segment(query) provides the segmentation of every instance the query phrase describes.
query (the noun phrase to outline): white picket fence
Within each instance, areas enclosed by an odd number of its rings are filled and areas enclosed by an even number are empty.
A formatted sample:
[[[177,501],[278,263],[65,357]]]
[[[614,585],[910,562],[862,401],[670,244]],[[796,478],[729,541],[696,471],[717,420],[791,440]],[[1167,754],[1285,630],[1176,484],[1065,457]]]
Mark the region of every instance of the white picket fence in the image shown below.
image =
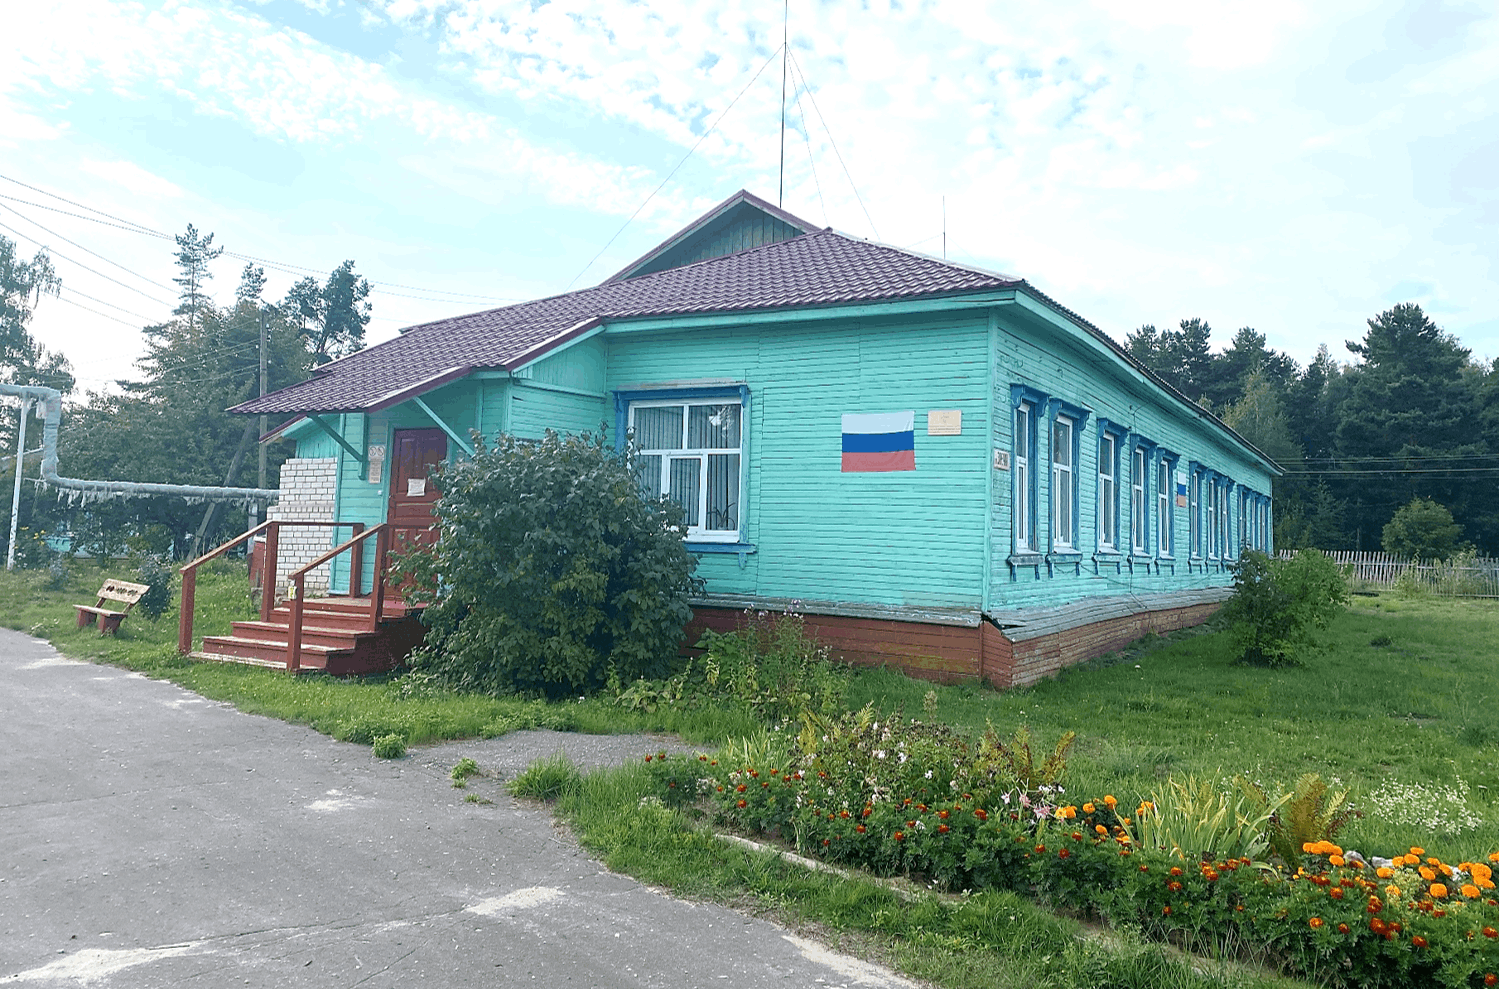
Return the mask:
[[[1403,583],[1443,596],[1479,598],[1499,598],[1499,559],[1490,558],[1460,557],[1449,563],[1422,562],[1388,553],[1333,551],[1326,553],[1336,563],[1349,569],[1349,577],[1355,586],[1394,587]],[[1279,554],[1282,559],[1291,557],[1292,551],[1283,551]]]

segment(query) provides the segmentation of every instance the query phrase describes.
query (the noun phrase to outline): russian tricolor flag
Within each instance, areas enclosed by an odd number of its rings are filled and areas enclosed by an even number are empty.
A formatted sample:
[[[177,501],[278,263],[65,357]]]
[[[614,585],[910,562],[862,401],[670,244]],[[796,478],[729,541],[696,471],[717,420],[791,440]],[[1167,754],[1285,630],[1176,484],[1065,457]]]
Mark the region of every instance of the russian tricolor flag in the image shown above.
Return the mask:
[[[842,419],[842,472],[882,472],[915,470],[914,445],[914,410],[903,412],[867,414],[843,414]]]

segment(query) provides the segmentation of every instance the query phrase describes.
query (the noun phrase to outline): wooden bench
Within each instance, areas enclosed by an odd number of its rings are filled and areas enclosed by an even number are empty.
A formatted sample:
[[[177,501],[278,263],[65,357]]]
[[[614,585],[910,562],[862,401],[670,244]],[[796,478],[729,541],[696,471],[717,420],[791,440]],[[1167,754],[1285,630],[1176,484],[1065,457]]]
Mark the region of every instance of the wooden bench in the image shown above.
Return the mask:
[[[101,635],[115,633],[126,615],[149,589],[149,585],[134,583],[111,578],[106,580],[98,592],[98,598],[94,606],[74,605],[77,612],[77,627],[81,628],[96,622]],[[123,611],[104,607],[106,600],[124,604]]]

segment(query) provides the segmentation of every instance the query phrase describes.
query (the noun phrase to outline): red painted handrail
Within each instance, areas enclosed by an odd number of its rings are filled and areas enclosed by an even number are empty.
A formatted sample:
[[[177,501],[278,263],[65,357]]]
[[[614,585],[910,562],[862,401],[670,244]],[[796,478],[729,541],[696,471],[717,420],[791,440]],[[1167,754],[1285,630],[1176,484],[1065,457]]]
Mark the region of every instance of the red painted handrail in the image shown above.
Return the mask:
[[[181,568],[181,598],[179,624],[178,653],[185,654],[192,652],[193,637],[196,569],[264,531],[266,535],[266,550],[261,565],[261,620],[267,621],[274,606],[276,569],[279,543],[279,532],[282,526],[308,527],[319,526],[333,528],[348,526],[359,532],[365,524],[356,522],[284,520],[268,520],[213,549]]]
[[[387,568],[392,534],[397,529],[426,529],[428,525],[384,522],[355,533],[350,539],[288,575],[290,586],[288,642],[286,665],[288,672],[296,673],[300,670],[302,628],[305,596],[305,578],[308,572],[331,560],[346,550],[350,552],[350,594],[357,598],[362,580],[362,548],[365,540],[374,535],[377,542],[367,631],[376,632],[382,619]]]

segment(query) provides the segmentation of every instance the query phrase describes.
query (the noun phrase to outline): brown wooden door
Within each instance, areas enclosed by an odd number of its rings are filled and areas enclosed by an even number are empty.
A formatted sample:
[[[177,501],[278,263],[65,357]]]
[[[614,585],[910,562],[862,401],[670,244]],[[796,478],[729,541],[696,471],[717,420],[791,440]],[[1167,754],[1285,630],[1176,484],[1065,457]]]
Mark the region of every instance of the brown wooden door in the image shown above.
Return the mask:
[[[423,527],[415,530],[396,529],[392,546],[403,550],[414,543],[429,544],[436,542],[437,533],[426,529],[434,520],[432,508],[439,495],[429,476],[432,466],[443,461],[447,455],[447,435],[440,429],[395,430],[393,438],[390,495],[387,520],[398,526],[410,524]]]

